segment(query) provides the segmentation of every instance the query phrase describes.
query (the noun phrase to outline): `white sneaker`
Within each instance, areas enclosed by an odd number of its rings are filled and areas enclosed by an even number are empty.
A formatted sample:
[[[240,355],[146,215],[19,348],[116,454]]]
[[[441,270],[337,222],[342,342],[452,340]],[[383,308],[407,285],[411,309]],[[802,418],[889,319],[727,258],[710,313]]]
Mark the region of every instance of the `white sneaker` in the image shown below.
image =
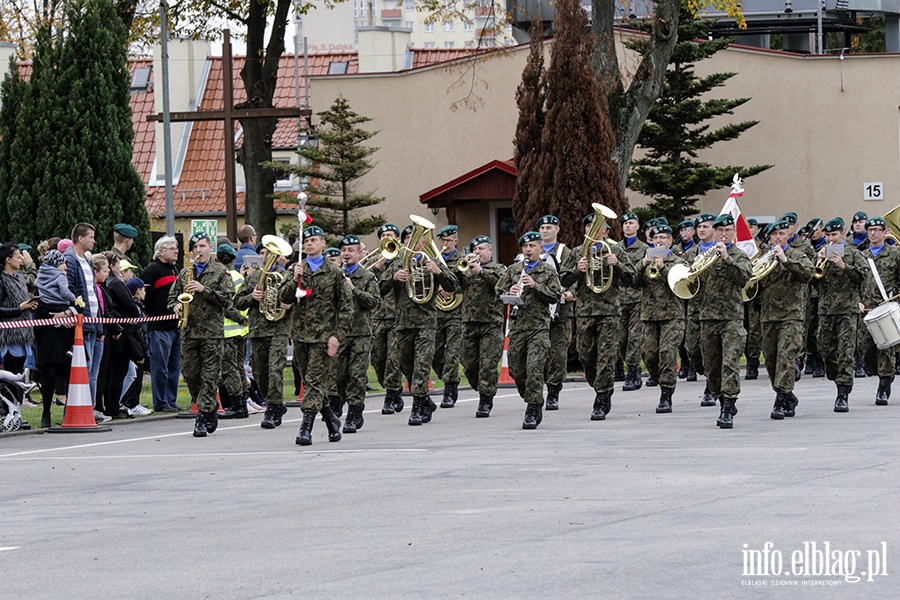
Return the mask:
[[[98,411],[94,410],[94,418],[96,423],[98,424],[112,420],[112,417],[106,415]]]
[[[248,414],[257,414],[265,411],[260,407],[252,402],[247,402],[247,408]]]
[[[128,410],[129,415],[134,416],[145,416],[153,414],[153,410],[150,409],[140,404],[133,408]]]

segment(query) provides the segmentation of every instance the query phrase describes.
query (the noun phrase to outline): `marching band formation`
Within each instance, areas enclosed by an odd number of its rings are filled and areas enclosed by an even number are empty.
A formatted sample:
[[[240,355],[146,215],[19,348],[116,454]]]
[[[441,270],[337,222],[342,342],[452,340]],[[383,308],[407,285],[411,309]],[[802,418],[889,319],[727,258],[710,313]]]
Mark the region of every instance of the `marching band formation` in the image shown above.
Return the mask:
[[[573,330],[582,370],[596,393],[589,419],[600,422],[610,416],[615,382],[623,381],[623,392],[642,387],[641,362],[650,373],[645,385],[661,388],[656,413],[670,413],[677,380],[707,378],[701,406],[719,406],[717,427],[733,429],[741,385],[740,359],[746,354],[746,379],[757,379],[761,354],[775,396],[771,419],[795,417],[799,401],[794,389],[804,366],[813,377],[825,376],[837,386],[834,412],[847,412],[855,375],[878,374],[877,405],[887,404],[896,367],[894,344],[900,343],[900,306],[887,293],[900,287],[900,250],[893,246],[889,226],[897,230],[897,208],[884,218],[855,213],[849,233],[842,218],[814,219],[800,229],[797,214],[789,211],[760,231],[750,219],[760,250],[752,259],[737,245],[735,216],[705,213],[677,224],[678,240],[664,217],[644,224],[646,243],[638,238],[640,219],[631,211],[620,216],[598,203],[583,220],[585,242],[574,250],[558,242],[559,218],[548,214],[518,240],[521,254],[509,268],[494,262],[492,239],[480,234],[461,253],[455,224],[437,230],[428,220],[415,216],[403,231],[391,223],[378,228],[379,246],[369,254],[357,235],[346,235],[335,248],[328,248],[323,229],[312,225],[303,231],[301,259],[283,272],[275,260],[292,249],[272,235],[263,239],[265,262],[240,282],[210,258],[211,245],[202,233],[191,238],[192,264],[180,272],[168,300],[184,327],[184,377],[199,410],[193,435],[203,437],[216,429],[215,379],[202,376],[227,355],[241,353],[208,340],[206,325],[227,318],[247,325],[254,373],[268,405],[261,426],[267,430],[280,426],[286,410],[282,395],[285,353],[277,350],[293,340],[293,366],[303,385],[302,424],[295,443],[309,446],[316,416],[321,414],[331,442],[362,429],[369,361],[385,391],[383,415],[403,412],[402,377],[408,381],[412,402],[408,424],[414,427],[431,422],[437,405],[428,394],[432,368],[444,384],[441,408],[452,408],[457,401],[460,364],[479,399],[475,418],[490,417],[508,323],[508,369],[526,406],[522,429],[537,429],[545,411],[557,410]],[[227,395],[225,418],[247,416],[238,390]],[[609,240],[609,220],[618,219],[625,237],[620,241]]]

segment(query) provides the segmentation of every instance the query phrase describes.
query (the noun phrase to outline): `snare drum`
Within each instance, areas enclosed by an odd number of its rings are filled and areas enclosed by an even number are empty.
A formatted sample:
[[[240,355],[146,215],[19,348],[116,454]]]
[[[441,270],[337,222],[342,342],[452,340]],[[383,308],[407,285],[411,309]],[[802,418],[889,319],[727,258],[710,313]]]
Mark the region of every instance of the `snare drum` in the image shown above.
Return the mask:
[[[870,311],[864,318],[864,322],[878,349],[884,349],[892,347],[900,343],[900,305],[896,302],[892,301],[881,304]]]

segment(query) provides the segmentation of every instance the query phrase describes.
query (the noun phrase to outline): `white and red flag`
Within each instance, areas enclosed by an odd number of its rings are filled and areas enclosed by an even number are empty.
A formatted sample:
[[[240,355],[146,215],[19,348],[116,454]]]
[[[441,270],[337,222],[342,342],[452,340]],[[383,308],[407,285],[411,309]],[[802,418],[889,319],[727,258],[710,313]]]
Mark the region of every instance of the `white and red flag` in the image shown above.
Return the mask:
[[[732,190],[719,214],[729,214],[733,216],[735,220],[735,238],[734,242],[749,258],[753,259],[759,253],[759,249],[737,200],[744,192],[742,185],[742,181],[737,173],[735,174],[732,185]]]

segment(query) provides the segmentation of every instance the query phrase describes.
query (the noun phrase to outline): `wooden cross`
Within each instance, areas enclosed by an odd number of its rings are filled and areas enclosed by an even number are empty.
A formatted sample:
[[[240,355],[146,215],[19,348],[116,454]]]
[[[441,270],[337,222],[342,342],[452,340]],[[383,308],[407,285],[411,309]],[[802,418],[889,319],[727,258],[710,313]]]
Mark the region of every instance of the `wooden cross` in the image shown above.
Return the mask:
[[[258,118],[292,118],[309,117],[312,113],[311,109],[298,107],[288,108],[256,108],[235,110],[233,92],[233,64],[230,31],[224,29],[223,52],[223,110],[183,112],[170,112],[170,122],[224,121],[225,153],[226,226],[228,238],[232,241],[237,241],[237,215],[235,171],[234,120],[242,120]],[[148,121],[163,122],[163,113],[147,116]]]

